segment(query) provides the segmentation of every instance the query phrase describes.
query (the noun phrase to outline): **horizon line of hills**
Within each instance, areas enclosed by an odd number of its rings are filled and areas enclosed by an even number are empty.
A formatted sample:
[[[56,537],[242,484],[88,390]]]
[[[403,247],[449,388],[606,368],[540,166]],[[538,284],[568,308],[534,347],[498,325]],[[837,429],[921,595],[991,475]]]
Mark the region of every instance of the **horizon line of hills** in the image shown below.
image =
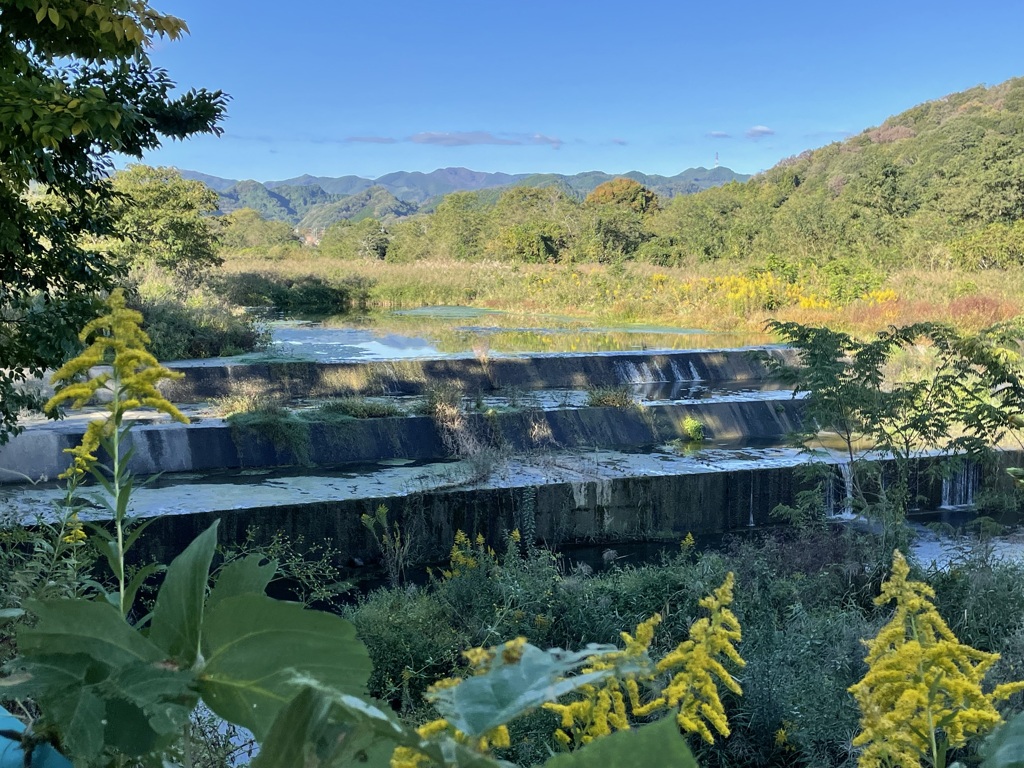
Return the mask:
[[[557,187],[569,196],[582,199],[599,185],[615,178],[631,178],[663,197],[690,194],[736,181],[747,181],[751,175],[737,173],[728,168],[691,168],[671,177],[633,172],[615,175],[594,171],[572,175],[552,174],[512,174],[479,172],[455,166],[429,172],[395,172],[373,179],[351,175],[339,177],[321,177],[309,175],[278,181],[233,180],[189,170],[178,170],[182,177],[204,183],[219,195],[219,211],[225,214],[243,208],[255,209],[265,219],[288,222],[303,230],[323,229],[340,220],[358,221],[366,218],[391,219],[431,212],[445,196],[454,192],[476,192],[482,205],[495,202],[502,193],[512,186]]]

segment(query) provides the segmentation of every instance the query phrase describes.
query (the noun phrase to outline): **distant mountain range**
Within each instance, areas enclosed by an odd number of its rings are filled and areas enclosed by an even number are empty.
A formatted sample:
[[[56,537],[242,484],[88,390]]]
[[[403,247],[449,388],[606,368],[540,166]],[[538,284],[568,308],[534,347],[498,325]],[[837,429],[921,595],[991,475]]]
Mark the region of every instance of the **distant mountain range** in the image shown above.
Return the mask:
[[[268,219],[288,221],[303,229],[323,228],[341,219],[396,218],[432,210],[444,195],[459,191],[483,192],[484,202],[496,199],[509,186],[560,187],[568,194],[582,198],[602,183],[623,176],[641,183],[663,197],[689,194],[735,181],[745,181],[751,177],[723,167],[708,169],[700,167],[686,170],[675,176],[648,175],[638,172],[615,175],[594,171],[574,175],[485,173],[462,168],[445,168],[430,172],[395,172],[372,180],[357,176],[321,177],[306,175],[291,179],[263,182],[227,179],[189,170],[180,171],[184,178],[203,182],[220,195],[220,210],[225,213],[242,208],[252,208]]]

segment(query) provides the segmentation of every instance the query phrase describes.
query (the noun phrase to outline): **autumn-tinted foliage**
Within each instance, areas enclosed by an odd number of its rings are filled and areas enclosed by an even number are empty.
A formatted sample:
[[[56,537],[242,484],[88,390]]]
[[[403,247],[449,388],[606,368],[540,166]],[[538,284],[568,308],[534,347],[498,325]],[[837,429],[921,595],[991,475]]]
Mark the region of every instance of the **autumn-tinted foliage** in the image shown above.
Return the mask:
[[[652,213],[658,209],[659,205],[657,195],[639,183],[627,178],[617,178],[599,185],[587,197],[585,203],[599,205],[608,204],[627,209],[640,214]]]

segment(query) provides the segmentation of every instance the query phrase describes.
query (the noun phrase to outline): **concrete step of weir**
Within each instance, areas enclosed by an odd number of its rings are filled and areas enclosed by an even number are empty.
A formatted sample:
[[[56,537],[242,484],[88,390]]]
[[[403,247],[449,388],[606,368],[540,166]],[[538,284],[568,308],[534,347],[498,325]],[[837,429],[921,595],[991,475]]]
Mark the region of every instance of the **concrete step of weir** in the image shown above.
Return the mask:
[[[238,544],[251,530],[261,542],[280,534],[333,545],[343,562],[353,558],[369,561],[376,556],[376,544],[359,518],[385,504],[406,535],[414,536],[424,562],[445,560],[456,529],[483,536],[495,547],[512,528],[535,532],[537,540],[553,545],[569,541],[646,540],[725,531],[771,524],[770,511],[779,503],[792,503],[796,493],[808,485],[794,471],[807,460],[792,449],[734,450],[710,449],[691,456],[662,445],[644,453],[603,450],[568,450],[499,459],[482,473],[472,460],[364,466],[344,470],[303,472],[263,471],[168,475],[133,492],[129,513],[136,518],[157,518],[144,537],[145,554],[167,562],[215,520],[220,520],[219,538],[224,544]],[[0,487],[0,499],[21,521],[51,516],[64,495],[61,487],[49,486]],[[103,519],[104,512],[89,504],[81,513],[83,519]],[[87,501],[93,489],[82,488],[78,496]]]
[[[624,352],[478,357],[335,363],[279,362],[237,364],[199,361],[174,363],[168,366],[185,374],[182,380],[161,382],[161,392],[176,403],[189,403],[227,396],[243,387],[286,397],[330,397],[346,395],[420,394],[430,387],[445,383],[469,394],[507,389],[582,389],[626,384],[736,382],[762,382],[769,376],[766,360],[794,362],[793,351],[777,345],[726,350]]]
[[[503,458],[481,471],[472,461],[388,463],[320,471],[248,470],[205,474],[167,475],[134,491],[129,512],[138,518],[157,518],[142,541],[146,556],[167,563],[215,520],[220,520],[219,539],[225,545],[238,545],[251,531],[264,544],[278,534],[331,544],[342,563],[357,558],[368,562],[376,556],[376,543],[360,519],[385,504],[405,535],[415,539],[420,562],[444,562],[456,530],[482,536],[497,548],[510,530],[533,531],[538,541],[552,546],[575,541],[603,542],[680,540],[688,533],[702,535],[757,528],[778,523],[770,514],[778,504],[794,504],[799,491],[813,489],[818,481],[800,470],[813,458],[795,449],[707,447],[692,453],[661,445],[644,452],[567,450]],[[54,485],[0,487],[0,504],[21,521],[52,517],[63,496],[63,489]],[[924,458],[915,490],[932,510],[941,503],[943,481],[928,469]],[[1021,464],[1021,452],[1011,452],[985,470],[1006,485],[1011,482],[1001,467]],[[842,483],[842,459],[834,454],[814,458],[836,483]],[[102,508],[88,502],[94,489],[80,488],[83,519],[103,520]]]
[[[457,430],[440,426],[428,416],[310,421],[307,440],[297,453],[293,446],[273,442],[263,431],[239,429],[221,419],[205,419],[191,426],[165,422],[136,425],[129,435],[133,454],[129,469],[140,476],[164,472],[191,472],[298,465],[323,466],[375,462],[388,459],[435,460],[451,458],[454,447],[470,445],[507,453],[524,453],[586,447],[614,449],[636,449],[686,437],[683,420],[691,417],[703,423],[707,439],[737,441],[780,441],[800,427],[802,401],[775,397],[763,400],[740,397],[734,400],[719,398],[712,401],[625,408],[600,407],[541,409],[464,414]],[[82,419],[75,424],[61,423],[35,426],[0,448],[0,484],[53,479],[70,464],[65,450],[79,444],[86,425]]]

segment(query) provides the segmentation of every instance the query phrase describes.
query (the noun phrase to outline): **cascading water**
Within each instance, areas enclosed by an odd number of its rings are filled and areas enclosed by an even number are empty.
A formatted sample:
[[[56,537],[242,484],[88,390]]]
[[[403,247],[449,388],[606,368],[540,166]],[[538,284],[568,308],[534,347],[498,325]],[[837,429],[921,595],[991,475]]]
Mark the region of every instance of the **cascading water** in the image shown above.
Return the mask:
[[[981,474],[979,465],[970,461],[964,461],[952,475],[943,479],[941,495],[941,509],[953,509],[973,506],[975,502],[975,494],[979,487]]]
[[[847,459],[837,462],[838,473],[831,476],[826,486],[826,496],[825,507],[829,515],[834,516],[849,517],[853,515],[853,469],[851,461]]]
[[[755,527],[754,506],[754,474],[752,471],[748,473],[749,475],[749,484],[750,488],[749,501],[749,516],[748,527]]]

